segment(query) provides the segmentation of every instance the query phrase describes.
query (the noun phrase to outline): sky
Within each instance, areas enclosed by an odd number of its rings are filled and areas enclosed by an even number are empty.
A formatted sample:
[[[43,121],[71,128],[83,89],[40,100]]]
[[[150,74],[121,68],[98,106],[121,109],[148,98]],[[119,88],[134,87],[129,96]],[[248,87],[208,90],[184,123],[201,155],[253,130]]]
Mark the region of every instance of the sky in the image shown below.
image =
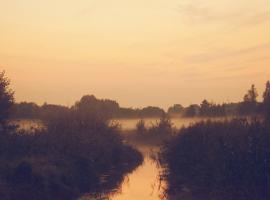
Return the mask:
[[[117,100],[123,107],[141,107],[149,105],[158,106],[165,108],[175,103],[186,105],[198,103],[205,99],[219,103],[240,101],[253,82],[261,95],[266,82],[270,78],[270,0],[264,0],[125,0],[0,0],[0,70],[5,70],[7,75],[11,79],[12,87],[15,91],[16,101],[32,101],[41,104],[45,102],[66,105],[71,105],[85,94],[93,94],[99,98],[107,98]]]

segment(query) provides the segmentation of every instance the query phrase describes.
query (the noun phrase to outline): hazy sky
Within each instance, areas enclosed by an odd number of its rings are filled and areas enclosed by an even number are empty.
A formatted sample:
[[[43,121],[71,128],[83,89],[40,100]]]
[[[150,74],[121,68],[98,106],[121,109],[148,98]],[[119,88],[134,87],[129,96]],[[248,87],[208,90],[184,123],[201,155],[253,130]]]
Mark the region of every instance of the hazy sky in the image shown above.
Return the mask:
[[[7,74],[12,81],[12,86],[16,92],[16,101],[32,101],[40,103],[46,102],[70,105],[84,94],[93,94],[100,98],[108,98],[117,100],[121,105],[139,107],[147,105],[155,105],[165,107],[174,103],[181,103],[185,105],[192,103],[198,103],[205,98],[218,102],[239,101],[251,84],[255,83],[261,94],[266,80],[270,79],[270,0],[134,0],[0,0],[0,68],[6,70]]]

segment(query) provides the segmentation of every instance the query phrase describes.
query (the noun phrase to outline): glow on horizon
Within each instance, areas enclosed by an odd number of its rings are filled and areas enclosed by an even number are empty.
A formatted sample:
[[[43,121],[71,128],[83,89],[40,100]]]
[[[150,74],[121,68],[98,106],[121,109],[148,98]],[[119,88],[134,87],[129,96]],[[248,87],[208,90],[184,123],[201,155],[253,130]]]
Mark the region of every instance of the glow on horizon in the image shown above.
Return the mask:
[[[217,102],[240,101],[248,88],[254,83],[261,94],[265,83],[270,77],[270,0],[264,0],[219,0],[215,1],[207,0],[151,0],[147,1],[139,0],[80,0],[76,1],[67,0],[49,1],[33,0],[0,0],[0,68],[6,70],[16,94],[16,101],[33,101],[40,104],[45,102],[71,105],[84,94],[93,94],[100,98],[108,98],[117,100],[123,106],[141,107],[147,105],[154,105],[165,107],[175,103],[181,103],[185,105],[192,103],[198,103],[205,98]]]

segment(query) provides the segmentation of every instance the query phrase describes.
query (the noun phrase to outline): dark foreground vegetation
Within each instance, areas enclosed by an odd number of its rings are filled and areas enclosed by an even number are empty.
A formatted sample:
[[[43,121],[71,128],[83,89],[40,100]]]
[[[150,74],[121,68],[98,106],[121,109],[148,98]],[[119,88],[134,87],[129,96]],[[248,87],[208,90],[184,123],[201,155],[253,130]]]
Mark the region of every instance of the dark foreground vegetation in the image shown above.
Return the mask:
[[[162,175],[168,182],[168,195],[178,194],[182,191],[188,188],[192,192],[198,195],[203,191],[209,194],[208,198],[216,199],[218,194],[220,199],[264,199],[269,199],[270,179],[270,126],[258,121],[249,122],[245,119],[241,119],[224,122],[201,122],[191,127],[182,129],[179,135],[165,145],[161,157],[161,163],[166,166]],[[225,194],[224,198],[221,198],[221,194]],[[231,193],[236,192],[236,194]]]
[[[46,125],[44,129],[29,133],[8,124],[8,113],[14,102],[13,93],[8,87],[9,83],[2,72],[0,78],[0,151],[0,199],[6,200],[31,199],[40,200],[63,199],[67,200],[71,199],[75,199],[83,193],[91,193],[94,195],[98,193],[109,192],[111,189],[116,188],[123,178],[124,174],[130,172],[142,162],[142,155],[130,146],[125,145],[119,135],[117,126],[107,124],[105,116],[100,116],[83,106],[85,102],[80,101],[71,108],[67,109],[61,109],[53,113],[48,113],[45,121],[42,122]]]
[[[66,128],[62,127],[45,130],[32,135],[18,132],[2,131],[0,143],[1,148],[0,152],[1,166],[0,170],[2,191],[0,191],[1,199],[20,199],[24,196],[24,199],[73,199],[82,193],[87,192],[93,193],[104,192],[111,187],[116,187],[119,180],[124,174],[131,171],[142,162],[142,157],[138,152],[130,147],[123,144],[115,129],[101,124],[97,126],[85,129],[78,129],[72,125],[68,125]],[[109,180],[101,179],[105,177]]]
[[[177,135],[164,145],[159,158],[163,168],[161,178],[165,179],[168,183],[168,187],[165,192],[170,199],[179,199],[188,194],[192,196],[196,199],[220,199],[224,200],[237,199],[241,199],[245,200],[250,199],[256,200],[269,199],[270,195],[270,125],[269,121],[270,101],[270,85],[268,81],[264,95],[263,108],[264,117],[257,119],[236,119],[228,121],[216,121],[201,122],[187,128],[181,129]]]

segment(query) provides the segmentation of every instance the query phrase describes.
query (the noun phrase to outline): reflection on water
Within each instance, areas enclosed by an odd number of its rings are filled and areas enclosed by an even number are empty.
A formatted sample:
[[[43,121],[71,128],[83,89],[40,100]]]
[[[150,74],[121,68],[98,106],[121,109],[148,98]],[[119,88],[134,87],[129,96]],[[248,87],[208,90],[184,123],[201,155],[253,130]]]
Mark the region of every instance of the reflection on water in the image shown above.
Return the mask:
[[[131,173],[126,176],[123,181],[121,185],[115,190],[113,190],[106,195],[102,195],[93,197],[93,195],[87,195],[83,196],[80,200],[91,200],[95,199],[102,200],[159,200],[162,193],[161,186],[159,179],[159,169],[155,162],[150,158],[150,154],[154,152],[148,147],[145,148],[141,147],[139,149],[143,152],[144,156],[144,163]]]
[[[121,193],[113,195],[108,199],[112,200],[146,200],[159,200],[161,192],[160,187],[160,183],[158,177],[158,169],[155,163],[147,156],[146,155],[143,165],[142,165],[135,170],[132,174],[125,178],[125,179],[120,189]]]

